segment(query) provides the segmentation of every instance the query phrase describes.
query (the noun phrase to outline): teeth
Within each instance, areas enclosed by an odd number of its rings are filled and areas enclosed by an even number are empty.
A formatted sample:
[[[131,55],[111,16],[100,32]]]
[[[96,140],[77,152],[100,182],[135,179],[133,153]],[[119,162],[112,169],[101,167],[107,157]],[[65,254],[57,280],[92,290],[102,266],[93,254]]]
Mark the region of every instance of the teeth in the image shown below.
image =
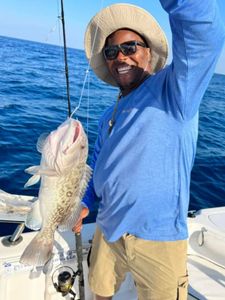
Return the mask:
[[[130,71],[131,70],[131,66],[128,66],[124,67],[120,67],[117,69],[119,74],[124,74]]]

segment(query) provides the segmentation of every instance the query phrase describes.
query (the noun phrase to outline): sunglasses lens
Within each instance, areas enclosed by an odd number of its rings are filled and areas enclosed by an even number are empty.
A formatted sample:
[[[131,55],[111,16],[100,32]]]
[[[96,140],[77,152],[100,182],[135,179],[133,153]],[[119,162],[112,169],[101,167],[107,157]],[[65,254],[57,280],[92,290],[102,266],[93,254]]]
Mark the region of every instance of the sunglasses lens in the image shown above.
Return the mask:
[[[105,47],[104,51],[104,55],[107,60],[115,60],[118,55],[119,51],[121,51],[125,57],[136,53],[137,49],[137,45],[142,46],[140,47],[145,47],[147,46],[143,43],[138,41],[131,41],[118,45],[114,45]]]
[[[112,60],[116,58],[118,54],[119,50],[119,47],[115,45],[116,46],[110,46],[105,48],[104,51],[105,58],[108,60]]]
[[[120,44],[120,49],[123,54],[123,55],[128,56],[134,54],[136,51],[136,44],[132,43],[125,43],[121,45]]]

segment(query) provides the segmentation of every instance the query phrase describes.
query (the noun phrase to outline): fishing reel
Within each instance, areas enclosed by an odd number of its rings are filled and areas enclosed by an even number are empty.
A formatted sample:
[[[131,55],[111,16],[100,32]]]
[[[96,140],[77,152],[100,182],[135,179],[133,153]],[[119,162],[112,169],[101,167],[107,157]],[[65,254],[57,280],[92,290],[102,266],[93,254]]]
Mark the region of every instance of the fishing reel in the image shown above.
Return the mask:
[[[73,269],[67,266],[57,268],[52,275],[52,282],[56,290],[61,293],[63,297],[69,294],[70,294],[74,297],[71,299],[75,299],[76,295],[76,294],[72,289],[77,275],[79,275],[79,271],[75,272],[74,273]]]

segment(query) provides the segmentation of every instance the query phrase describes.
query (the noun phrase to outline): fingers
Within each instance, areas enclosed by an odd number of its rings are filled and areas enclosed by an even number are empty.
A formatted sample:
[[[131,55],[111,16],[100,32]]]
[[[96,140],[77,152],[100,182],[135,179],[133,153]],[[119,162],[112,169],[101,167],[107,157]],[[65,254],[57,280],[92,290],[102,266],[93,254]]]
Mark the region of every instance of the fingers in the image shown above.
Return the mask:
[[[82,210],[78,219],[76,223],[72,229],[72,232],[73,230],[76,234],[77,233],[81,232],[83,220],[89,213],[89,209],[85,207],[83,208],[82,209]]]
[[[89,213],[89,209],[87,207],[83,207],[81,213],[81,215],[82,219],[86,217]]]
[[[78,221],[72,229],[72,231],[74,231],[76,233],[80,233],[82,228],[82,219],[78,220]]]

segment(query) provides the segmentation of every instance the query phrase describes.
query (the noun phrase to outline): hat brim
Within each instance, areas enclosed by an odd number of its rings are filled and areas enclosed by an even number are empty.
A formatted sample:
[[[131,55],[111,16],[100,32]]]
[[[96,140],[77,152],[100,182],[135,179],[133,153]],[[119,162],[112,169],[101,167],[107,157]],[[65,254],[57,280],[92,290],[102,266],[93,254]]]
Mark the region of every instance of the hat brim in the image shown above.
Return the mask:
[[[107,37],[114,32],[122,28],[128,28],[135,31],[143,37],[151,50],[151,67],[152,73],[155,73],[164,67],[168,54],[168,43],[165,34],[154,17],[145,10],[137,6],[123,3],[114,4],[105,8],[95,15],[89,23],[86,30],[84,43],[86,55],[95,74],[101,79],[107,83],[114,86],[118,86],[109,71],[102,51]]]

